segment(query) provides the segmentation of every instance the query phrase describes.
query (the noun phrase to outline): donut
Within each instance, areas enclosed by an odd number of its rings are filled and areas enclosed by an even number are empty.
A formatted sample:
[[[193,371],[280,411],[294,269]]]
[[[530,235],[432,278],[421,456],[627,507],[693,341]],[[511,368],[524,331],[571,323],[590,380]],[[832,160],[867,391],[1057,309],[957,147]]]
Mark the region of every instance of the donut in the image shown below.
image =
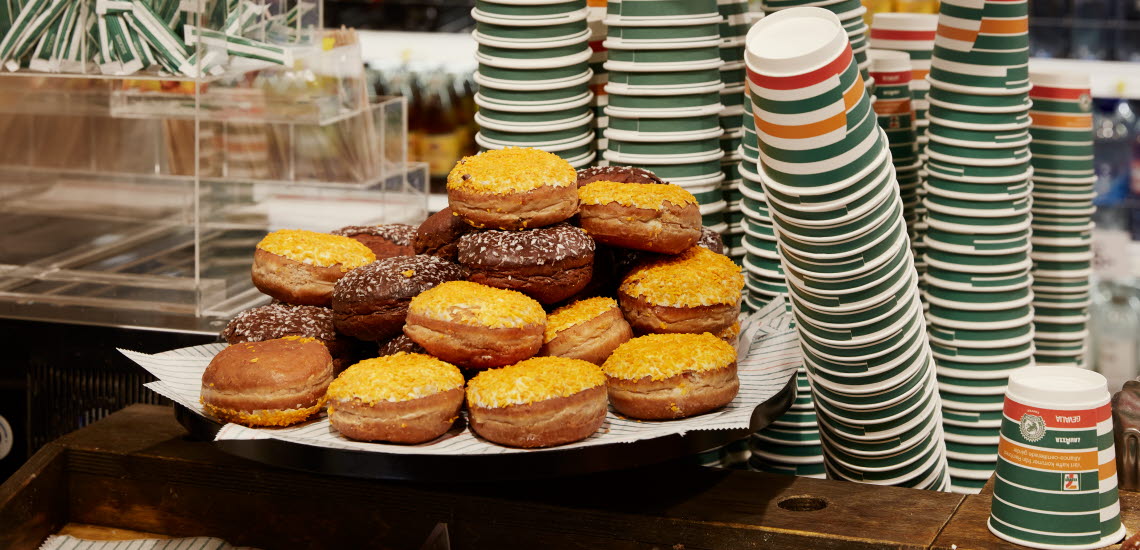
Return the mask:
[[[251,273],[253,284],[262,292],[284,303],[302,305],[328,306],[331,302],[334,283],[351,270],[375,261],[376,257],[368,247],[358,241],[347,237],[301,230],[281,230],[269,234],[259,242],[256,249]]]
[[[327,388],[333,379],[333,360],[326,347],[317,339],[292,336],[283,338],[230,345],[217,354],[210,362],[202,376],[201,401],[207,413],[220,420],[250,426],[286,426],[304,421],[316,413],[324,406]]]
[[[607,410],[606,378],[598,366],[582,360],[554,357],[537,357],[505,367],[481,372],[468,382],[467,401],[471,428],[478,435],[492,442],[513,447],[534,448],[556,446],[584,439],[595,433],[604,421]]]
[[[701,247],[693,247],[678,255],[662,257],[639,265],[626,276],[618,290],[618,296],[625,316],[635,330],[644,333],[691,333],[708,332],[717,333],[729,327],[738,320],[744,279],[741,270],[730,258]]]
[[[579,228],[566,223],[560,223],[555,225],[523,231],[481,231],[465,235],[458,241],[458,261],[471,272],[468,280],[494,287],[519,291],[544,304],[553,304],[573,296],[588,284],[592,276],[595,246],[594,241]]]
[[[724,254],[724,246],[722,238],[720,234],[708,228],[702,226],[701,231],[701,235],[696,245],[706,248],[718,254]]]
[[[461,159],[448,175],[447,192],[450,207],[454,214],[474,227],[513,230],[546,226],[566,220],[577,212],[578,204],[575,169],[566,161],[554,154],[531,148],[508,147],[502,150],[491,150]]]
[[[539,350],[539,355],[564,357],[583,360],[600,365],[621,344],[632,338],[632,330],[624,318],[618,304],[614,299],[606,297],[597,297],[579,301],[555,310],[547,316],[543,347]]]
[[[436,256],[452,262],[457,261],[457,241],[461,236],[475,230],[472,226],[466,223],[452,213],[451,207],[447,207],[442,210],[430,216],[417,228],[415,237],[413,241],[413,247],[416,254],[424,254]]]
[[[401,352],[426,354],[426,350],[417,344],[404,334],[401,334],[385,342],[379,342],[377,356],[385,356],[394,355]]]
[[[578,187],[598,181],[608,181],[626,183],[651,184],[660,184],[667,183],[651,172],[640,168],[617,166],[600,166],[580,169],[577,173],[577,183]]]
[[[741,326],[739,320],[728,327],[717,333],[715,335],[734,347],[735,348],[739,343],[741,331]]]
[[[542,345],[545,323],[545,312],[538,302],[521,293],[466,281],[454,281],[443,283],[420,294],[410,301],[404,333],[432,355],[465,368],[478,369],[498,367],[511,364],[535,355]]]
[[[599,242],[615,246],[668,254],[677,254],[694,245],[701,235],[701,217],[698,204],[694,196],[682,188],[671,184],[651,185],[599,181],[586,185],[578,190],[581,203],[579,218],[582,228]]]
[[[339,372],[355,361],[357,342],[337,333],[334,323],[332,310],[324,307],[275,303],[246,310],[236,315],[222,332],[222,336],[228,344],[263,341],[290,336],[296,336],[313,338],[324,344],[333,358],[335,371]]]
[[[334,380],[328,389],[328,415],[331,426],[347,438],[364,441],[383,441],[405,444],[423,443],[437,438],[450,430],[458,416],[464,399],[464,378],[457,367],[430,356],[421,354],[398,353],[390,356],[364,360],[351,366]]]
[[[414,254],[413,243],[417,229],[407,224],[380,224],[382,225],[359,226],[348,226],[335,230],[329,233],[355,239],[370,248],[378,259],[400,256],[409,256]]]
[[[631,418],[650,420],[672,419],[693,416],[719,408],[731,402],[739,390],[735,348],[710,333],[697,334],[650,334],[635,338],[619,346],[601,367],[606,376],[609,398],[616,411]]]
[[[378,342],[392,339],[401,333],[407,314],[408,305],[412,298],[424,291],[446,281],[463,280],[468,272],[461,266],[433,256],[417,255],[386,258],[353,270],[337,281],[334,287],[332,305],[336,327],[340,332],[361,340]]]

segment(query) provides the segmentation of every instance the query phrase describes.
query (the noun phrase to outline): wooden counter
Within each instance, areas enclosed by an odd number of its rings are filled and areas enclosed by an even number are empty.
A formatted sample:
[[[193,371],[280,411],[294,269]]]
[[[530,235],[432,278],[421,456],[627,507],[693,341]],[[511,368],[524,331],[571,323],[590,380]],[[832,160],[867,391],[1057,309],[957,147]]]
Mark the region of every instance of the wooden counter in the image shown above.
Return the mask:
[[[206,442],[189,441],[169,409],[139,404],[46,446],[0,489],[0,550],[35,549],[46,536],[65,530],[74,534],[118,532],[126,539],[151,533],[166,536],[208,535],[263,549],[419,548],[438,523],[446,523],[452,549],[771,549],[1013,549],[986,531],[990,497],[959,495],[677,465],[538,482],[447,484],[401,483],[329,477],[274,468],[221,453]],[[1140,525],[1140,494],[1123,493],[1122,504],[1130,534]]]

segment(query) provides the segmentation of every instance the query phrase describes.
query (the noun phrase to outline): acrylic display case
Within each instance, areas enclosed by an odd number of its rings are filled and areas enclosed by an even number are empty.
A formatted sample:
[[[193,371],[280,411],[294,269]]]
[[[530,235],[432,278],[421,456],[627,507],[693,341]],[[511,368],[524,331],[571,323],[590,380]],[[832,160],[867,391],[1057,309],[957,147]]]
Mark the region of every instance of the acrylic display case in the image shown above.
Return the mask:
[[[17,68],[0,69],[0,286],[0,316],[5,317],[215,333],[238,311],[269,301],[252,287],[249,274],[254,246],[266,232],[287,227],[327,231],[345,225],[418,222],[427,214],[426,166],[406,163],[406,112],[403,98],[369,98],[358,43],[351,31],[319,31],[320,4],[266,0],[201,0],[178,3],[203,12],[184,14],[180,29],[200,76],[170,73],[166,62],[155,61],[129,74],[105,73],[99,46],[83,45],[91,56],[54,74],[32,68],[26,57]],[[238,14],[252,6],[265,21],[250,32],[225,35],[227,20],[220,18],[221,43],[193,39],[186,26],[210,28],[208,14],[219,4]],[[252,58],[239,48],[260,40],[288,52],[285,64]],[[126,9],[137,0],[101,0],[83,3],[86,18],[99,9]],[[297,6],[309,6],[287,34],[273,25]]]

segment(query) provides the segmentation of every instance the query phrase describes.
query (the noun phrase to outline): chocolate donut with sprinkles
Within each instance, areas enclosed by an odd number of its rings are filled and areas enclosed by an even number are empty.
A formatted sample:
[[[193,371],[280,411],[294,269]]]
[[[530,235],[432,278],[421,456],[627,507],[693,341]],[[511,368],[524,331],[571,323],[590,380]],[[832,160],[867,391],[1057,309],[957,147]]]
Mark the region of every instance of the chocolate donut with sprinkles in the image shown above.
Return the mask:
[[[719,254],[724,254],[724,245],[722,237],[720,234],[706,227],[701,227],[701,235],[697,243],[697,245],[708,249]]]
[[[339,372],[355,361],[357,342],[338,333],[335,327],[332,308],[275,303],[246,310],[236,315],[222,332],[222,337],[230,344],[249,342],[257,342],[291,336],[314,338],[324,344],[333,357],[335,370]]]
[[[573,296],[589,283],[593,270],[595,243],[583,230],[567,223],[561,223],[556,225],[524,231],[483,231],[464,235],[458,242],[458,261],[472,272],[468,280],[494,287],[519,291],[545,304],[553,304]]]
[[[372,250],[376,257],[380,259],[398,256],[409,256],[414,254],[413,243],[416,233],[416,228],[406,224],[382,224],[366,226],[347,226],[330,232],[331,234],[350,237],[362,243]]]
[[[536,149],[509,147],[502,150],[487,151],[461,159],[448,175],[447,190],[450,208],[455,215],[476,228],[515,230],[547,226],[566,220],[574,215],[578,210],[577,173],[569,163],[556,155]]]
[[[361,340],[377,342],[391,339],[402,332],[410,301],[420,293],[444,282],[466,279],[467,270],[461,266],[433,256],[417,255],[382,259],[352,271],[334,285],[332,306],[335,324],[340,332]]]
[[[701,234],[701,217],[698,204],[694,196],[683,188],[671,184],[655,185],[599,181],[579,188],[580,208],[579,218],[582,228],[599,242],[614,246],[667,254],[676,254],[696,244]]]
[[[605,166],[603,167],[591,167],[578,170],[577,187],[598,181],[608,181],[624,183],[655,184],[667,183],[648,170],[633,167],[613,166]]]
[[[476,229],[455,216],[449,206],[440,211],[430,216],[417,228],[413,246],[416,254],[426,254],[436,256],[452,262],[457,261],[457,241],[464,235]]]

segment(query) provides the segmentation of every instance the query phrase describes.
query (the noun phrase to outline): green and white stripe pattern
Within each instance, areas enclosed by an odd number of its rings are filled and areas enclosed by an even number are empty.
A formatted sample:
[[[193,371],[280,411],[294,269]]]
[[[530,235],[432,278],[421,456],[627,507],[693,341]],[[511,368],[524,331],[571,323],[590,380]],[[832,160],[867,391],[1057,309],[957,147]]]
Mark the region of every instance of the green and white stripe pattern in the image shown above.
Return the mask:
[[[302,24],[317,5],[311,2],[298,2],[282,13],[272,14],[270,6],[250,0],[96,0],[90,3],[71,0],[0,0],[0,65],[11,72],[25,68],[42,72],[88,72],[92,61],[103,74],[127,76],[145,70],[157,70],[159,74],[193,77],[223,73],[229,56],[242,57],[288,66],[294,62],[294,44],[303,34]]]

